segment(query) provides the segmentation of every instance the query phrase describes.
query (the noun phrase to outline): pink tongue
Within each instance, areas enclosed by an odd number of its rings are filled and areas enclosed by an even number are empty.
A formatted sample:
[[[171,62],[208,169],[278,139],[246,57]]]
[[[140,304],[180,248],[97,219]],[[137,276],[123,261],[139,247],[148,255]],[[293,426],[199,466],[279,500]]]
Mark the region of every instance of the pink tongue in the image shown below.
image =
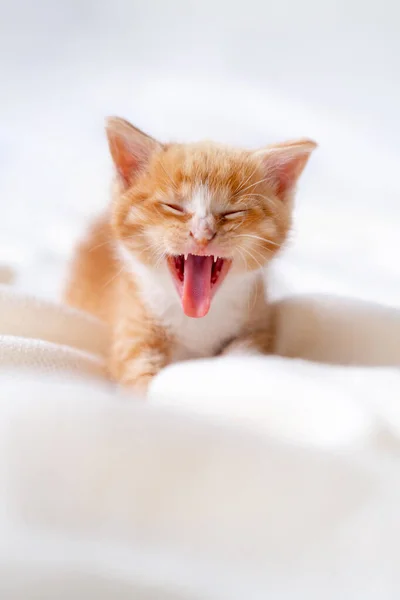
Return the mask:
[[[211,298],[211,276],[213,261],[212,256],[198,256],[189,254],[184,264],[184,279],[182,297],[182,304],[184,312],[187,316],[197,318],[205,316],[209,310]]]

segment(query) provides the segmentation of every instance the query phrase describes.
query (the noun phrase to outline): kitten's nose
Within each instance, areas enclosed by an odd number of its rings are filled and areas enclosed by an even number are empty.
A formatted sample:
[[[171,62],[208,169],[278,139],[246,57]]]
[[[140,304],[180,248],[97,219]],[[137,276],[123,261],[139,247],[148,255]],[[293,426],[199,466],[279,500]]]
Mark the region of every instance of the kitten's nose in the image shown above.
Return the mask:
[[[201,245],[207,245],[216,236],[216,232],[211,231],[207,233],[202,232],[201,234],[196,234],[191,231],[190,232],[190,236],[193,237],[196,242]]]
[[[211,241],[216,235],[214,224],[211,218],[207,218],[194,219],[190,231],[190,235],[198,244],[205,245]]]

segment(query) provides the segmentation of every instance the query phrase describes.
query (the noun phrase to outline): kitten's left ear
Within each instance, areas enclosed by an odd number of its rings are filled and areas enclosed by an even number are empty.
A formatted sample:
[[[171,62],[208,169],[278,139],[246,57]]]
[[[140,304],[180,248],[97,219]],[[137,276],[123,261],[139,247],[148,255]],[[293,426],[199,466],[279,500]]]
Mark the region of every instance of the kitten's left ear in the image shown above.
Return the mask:
[[[296,140],[274,145],[258,151],[255,154],[260,157],[262,161],[266,177],[269,181],[277,196],[284,202],[290,201],[295,189],[298,180],[307,163],[312,151],[318,146],[314,141],[306,139]]]
[[[154,151],[162,149],[162,144],[135,127],[125,120],[117,117],[109,117],[106,121],[106,130],[110,152],[118,174],[123,185],[127,187],[132,184],[137,174],[146,168]]]

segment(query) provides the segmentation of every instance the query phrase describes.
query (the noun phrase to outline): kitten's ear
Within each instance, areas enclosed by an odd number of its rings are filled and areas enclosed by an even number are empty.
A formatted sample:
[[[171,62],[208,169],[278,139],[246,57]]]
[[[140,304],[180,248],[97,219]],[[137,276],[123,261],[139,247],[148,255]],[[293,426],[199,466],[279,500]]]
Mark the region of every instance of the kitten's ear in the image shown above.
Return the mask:
[[[153,152],[162,148],[161,144],[123,119],[116,117],[109,117],[106,121],[106,130],[110,152],[118,174],[120,176],[122,184],[127,187],[132,183],[137,173],[146,167]]]
[[[307,163],[312,151],[318,146],[314,141],[306,139],[296,140],[274,145],[258,151],[256,153],[262,160],[266,178],[269,179],[274,190],[278,197],[284,202],[290,201],[298,180]]]

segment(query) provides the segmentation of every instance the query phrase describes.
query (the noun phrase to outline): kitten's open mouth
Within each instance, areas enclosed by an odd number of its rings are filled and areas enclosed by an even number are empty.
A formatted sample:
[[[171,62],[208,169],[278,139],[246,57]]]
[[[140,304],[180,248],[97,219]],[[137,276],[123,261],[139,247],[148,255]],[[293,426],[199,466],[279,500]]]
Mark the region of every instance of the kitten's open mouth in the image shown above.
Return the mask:
[[[197,318],[205,316],[209,310],[212,298],[225,277],[231,265],[231,260],[214,256],[204,256],[189,254],[168,257],[167,262],[182,302],[183,311],[187,316]]]

